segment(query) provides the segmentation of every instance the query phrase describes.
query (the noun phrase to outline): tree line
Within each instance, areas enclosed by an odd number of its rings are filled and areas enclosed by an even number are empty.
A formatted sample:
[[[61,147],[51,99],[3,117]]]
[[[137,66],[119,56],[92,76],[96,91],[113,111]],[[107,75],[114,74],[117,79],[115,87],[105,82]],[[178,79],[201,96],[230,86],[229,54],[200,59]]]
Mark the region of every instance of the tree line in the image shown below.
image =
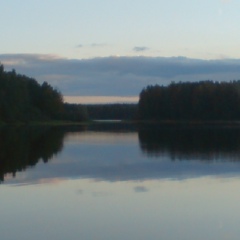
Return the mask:
[[[64,103],[62,94],[56,89],[46,82],[40,84],[35,79],[19,74],[14,70],[8,72],[4,71],[4,66],[0,63],[0,122],[5,122],[10,123],[19,121],[27,123],[33,121],[64,120],[81,122],[89,119],[119,119],[132,120],[136,119],[143,120],[240,120],[240,81],[222,82],[205,81],[172,83],[167,86],[162,86],[158,85],[152,86],[148,86],[141,91],[138,104],[105,104],[85,105]]]
[[[90,119],[97,120],[131,120],[136,118],[137,114],[137,104],[136,104],[135,104],[115,103],[117,104],[92,104],[86,105],[87,111]]]
[[[223,82],[203,81],[199,82],[186,82],[172,83],[167,86],[161,86],[157,85],[153,86],[148,86],[141,91],[138,106],[138,118],[141,120],[240,120],[240,81]]]
[[[17,74],[15,70],[10,71],[8,72],[4,71],[4,66],[0,64],[0,121],[9,123],[18,121],[23,122],[37,121],[56,120],[60,120],[83,121],[87,119],[87,112],[85,111],[83,106],[67,104],[63,102],[63,97],[61,93],[56,89],[46,82],[39,84],[35,79],[28,77],[24,75]]]

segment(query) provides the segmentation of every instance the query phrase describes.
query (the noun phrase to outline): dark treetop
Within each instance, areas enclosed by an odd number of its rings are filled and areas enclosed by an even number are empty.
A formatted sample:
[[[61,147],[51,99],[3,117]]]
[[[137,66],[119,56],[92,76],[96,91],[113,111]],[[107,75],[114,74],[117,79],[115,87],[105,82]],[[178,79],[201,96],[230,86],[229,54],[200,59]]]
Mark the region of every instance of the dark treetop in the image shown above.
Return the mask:
[[[203,81],[201,82],[196,82],[192,83],[188,82],[173,83],[168,86],[149,86],[142,90],[138,106],[139,110],[138,117],[142,120],[240,120],[240,81],[222,82]]]
[[[9,72],[5,72],[3,65],[0,64],[0,121],[10,123],[18,121],[23,122],[36,121],[57,120],[72,120],[79,121],[84,120],[88,117],[81,106],[64,104],[62,94],[46,82],[39,84],[35,79],[22,75],[18,74],[13,70]]]

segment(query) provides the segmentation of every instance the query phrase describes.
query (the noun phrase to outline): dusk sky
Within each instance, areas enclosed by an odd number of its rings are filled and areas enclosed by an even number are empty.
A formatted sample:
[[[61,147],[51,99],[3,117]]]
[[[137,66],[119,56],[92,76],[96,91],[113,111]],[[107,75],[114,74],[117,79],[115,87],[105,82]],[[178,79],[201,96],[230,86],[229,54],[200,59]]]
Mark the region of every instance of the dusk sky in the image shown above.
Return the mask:
[[[33,77],[40,82],[46,81],[61,91],[64,96],[77,96],[86,97],[92,101],[103,99],[107,97],[123,99],[125,97],[136,99],[142,88],[150,84],[167,84],[173,81],[191,81],[208,80],[225,81],[240,79],[240,34],[239,20],[240,1],[234,0],[204,0],[200,1],[192,0],[172,0],[168,1],[156,0],[141,0],[135,1],[117,0],[113,1],[107,0],[98,1],[94,0],[47,0],[9,0],[1,2],[1,12],[0,19],[2,24],[1,33],[0,62],[4,64],[6,70],[14,69],[19,73]]]

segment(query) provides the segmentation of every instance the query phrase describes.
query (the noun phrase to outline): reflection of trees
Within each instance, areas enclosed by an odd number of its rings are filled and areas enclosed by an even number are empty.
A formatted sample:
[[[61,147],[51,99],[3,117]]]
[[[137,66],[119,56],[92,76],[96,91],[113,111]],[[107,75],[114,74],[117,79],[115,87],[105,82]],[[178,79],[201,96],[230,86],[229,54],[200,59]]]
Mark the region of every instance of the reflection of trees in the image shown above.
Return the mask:
[[[140,146],[143,152],[150,156],[154,156],[169,155],[173,159],[188,160],[192,159],[211,160],[215,160],[227,158],[233,160],[239,160],[240,152],[240,129],[236,128],[221,128],[216,127],[212,128],[208,127],[200,127],[196,128],[192,127],[162,127],[158,129],[148,127],[150,128],[140,128],[138,134],[139,138]]]
[[[19,127],[9,128],[11,127],[7,128],[0,129],[0,181],[4,181],[4,175],[8,173],[15,175],[17,171],[22,171],[29,167],[36,165],[41,158],[43,162],[47,162],[56,154],[63,149],[63,143],[64,131],[57,128],[37,127],[28,127],[30,128]]]

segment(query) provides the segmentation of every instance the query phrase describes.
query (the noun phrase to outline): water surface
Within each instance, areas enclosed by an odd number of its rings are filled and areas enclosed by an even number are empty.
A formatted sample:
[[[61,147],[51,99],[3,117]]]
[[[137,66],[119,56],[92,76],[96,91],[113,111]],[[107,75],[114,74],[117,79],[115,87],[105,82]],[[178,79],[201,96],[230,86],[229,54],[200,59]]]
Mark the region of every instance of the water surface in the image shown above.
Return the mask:
[[[238,226],[240,208],[238,203],[240,199],[240,160],[239,156],[240,146],[240,129],[227,127],[163,127],[135,126],[119,124],[98,124],[85,128],[9,128],[0,130],[0,159],[1,167],[0,174],[2,181],[0,186],[1,204],[0,230],[2,238],[6,240],[25,239],[51,239],[55,240],[76,239],[88,240],[93,239],[129,239],[133,240],[146,239],[178,239],[182,240],[199,239],[238,239],[240,234]]]

